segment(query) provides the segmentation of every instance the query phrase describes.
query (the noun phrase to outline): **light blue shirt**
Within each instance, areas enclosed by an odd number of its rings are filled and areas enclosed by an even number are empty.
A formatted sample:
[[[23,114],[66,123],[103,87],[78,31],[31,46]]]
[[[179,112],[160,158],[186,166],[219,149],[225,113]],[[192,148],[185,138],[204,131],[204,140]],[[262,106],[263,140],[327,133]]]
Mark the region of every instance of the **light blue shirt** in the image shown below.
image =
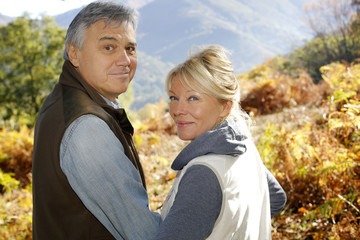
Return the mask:
[[[124,149],[121,143],[104,121],[94,115],[88,114],[80,117],[73,121],[66,130],[61,142],[60,153],[60,165],[70,184],[73,189],[87,208],[109,231],[116,239],[132,239],[136,240],[151,239],[155,234],[161,220],[160,215],[156,213],[151,212],[148,206],[148,198],[146,190],[142,185],[137,170],[125,154]],[[116,108],[120,107],[119,102],[111,103],[106,99],[109,104]]]

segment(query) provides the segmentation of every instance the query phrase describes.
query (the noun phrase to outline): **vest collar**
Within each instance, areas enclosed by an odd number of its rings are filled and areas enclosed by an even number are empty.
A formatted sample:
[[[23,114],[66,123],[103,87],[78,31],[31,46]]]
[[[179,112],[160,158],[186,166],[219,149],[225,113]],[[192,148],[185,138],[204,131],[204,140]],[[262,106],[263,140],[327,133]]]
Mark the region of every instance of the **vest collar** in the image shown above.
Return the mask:
[[[97,104],[101,106],[101,107],[118,121],[123,131],[133,135],[134,130],[132,126],[127,117],[125,110],[122,108],[116,109],[106,103],[106,102],[100,94],[83,79],[81,75],[69,60],[65,60],[63,67],[62,72],[60,76],[59,83],[62,85],[69,86],[80,90],[88,94],[91,99]]]

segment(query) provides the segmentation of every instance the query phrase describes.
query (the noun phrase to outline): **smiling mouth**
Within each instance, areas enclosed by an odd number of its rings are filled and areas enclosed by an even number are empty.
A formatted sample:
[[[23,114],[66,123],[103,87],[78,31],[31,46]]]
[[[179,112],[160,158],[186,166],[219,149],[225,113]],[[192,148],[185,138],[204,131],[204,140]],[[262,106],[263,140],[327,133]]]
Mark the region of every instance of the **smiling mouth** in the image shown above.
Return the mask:
[[[115,70],[114,68],[114,70],[109,72],[109,75],[115,75],[120,76],[129,75],[130,71],[130,68],[128,67],[121,67],[123,68],[119,68]]]
[[[183,128],[191,125],[192,123],[193,122],[188,122],[180,121],[178,122],[177,123],[177,127],[179,128]]]
[[[110,73],[110,75],[127,75],[131,72],[127,71],[125,72],[118,72]]]
[[[121,79],[128,79],[130,75],[129,72],[117,72],[115,73],[111,73],[108,75],[114,78]]]

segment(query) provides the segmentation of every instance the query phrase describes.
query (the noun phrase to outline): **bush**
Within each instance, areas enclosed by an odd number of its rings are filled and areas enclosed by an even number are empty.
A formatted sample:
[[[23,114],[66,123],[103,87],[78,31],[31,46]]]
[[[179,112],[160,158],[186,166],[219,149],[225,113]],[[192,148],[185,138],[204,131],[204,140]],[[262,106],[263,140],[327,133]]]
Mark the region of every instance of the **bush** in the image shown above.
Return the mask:
[[[21,127],[19,131],[13,130],[9,131],[9,130],[4,129],[0,131],[0,169],[5,173],[14,173],[14,178],[20,181],[22,185],[28,185],[31,179],[32,163],[33,141],[33,131],[24,126],[25,127]]]
[[[300,239],[308,236],[312,239],[354,239],[360,235],[359,221],[360,209],[360,129],[360,102],[356,95],[350,92],[355,92],[359,89],[357,83],[360,78],[355,76],[354,71],[358,71],[358,66],[347,68],[343,66],[333,65],[325,68],[328,73],[324,80],[328,82],[333,92],[326,103],[328,111],[321,119],[315,119],[307,124],[296,128],[285,128],[280,125],[269,125],[264,137],[260,139],[258,147],[264,161],[272,171],[286,191],[288,198],[288,202],[284,213],[277,218],[276,228],[281,224],[284,229],[293,229],[300,237],[294,239]],[[348,85],[344,86],[344,81],[338,81],[339,76],[353,76]],[[278,228],[277,231],[282,231],[280,236],[294,238],[294,234],[290,234]],[[341,97],[335,95],[341,84],[343,88]]]
[[[241,101],[241,106],[245,111],[250,112],[254,115],[259,115],[275,113],[282,111],[285,108],[294,107],[300,105],[315,105],[320,103],[329,93],[329,89],[326,83],[322,82],[321,84],[314,84],[311,78],[306,73],[302,72],[296,79],[286,75],[283,75],[276,71],[272,71],[265,64],[262,67],[258,67],[254,69],[248,74],[240,75],[238,76],[242,86],[248,89],[247,85],[242,83],[247,82],[256,83],[255,87],[252,83],[252,90],[248,91]]]

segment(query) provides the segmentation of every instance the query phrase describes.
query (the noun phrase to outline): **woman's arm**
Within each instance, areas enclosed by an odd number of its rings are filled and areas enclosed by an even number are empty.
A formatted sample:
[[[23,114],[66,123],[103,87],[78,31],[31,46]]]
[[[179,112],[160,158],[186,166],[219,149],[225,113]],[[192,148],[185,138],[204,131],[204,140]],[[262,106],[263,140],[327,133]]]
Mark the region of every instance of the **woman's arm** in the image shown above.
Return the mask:
[[[196,165],[189,168],[188,169],[182,178],[179,184],[178,191],[173,204],[169,213],[161,224],[159,229],[154,239],[152,240],[166,240],[170,239],[177,240],[202,239],[206,238],[211,232],[218,217],[221,210],[222,202],[222,191],[218,179],[213,171],[209,168],[203,165]]]
[[[281,211],[284,207],[287,199],[285,191],[283,189],[279,183],[269,170],[265,167],[266,171],[267,180],[269,189],[270,199],[271,217],[273,217]]]

